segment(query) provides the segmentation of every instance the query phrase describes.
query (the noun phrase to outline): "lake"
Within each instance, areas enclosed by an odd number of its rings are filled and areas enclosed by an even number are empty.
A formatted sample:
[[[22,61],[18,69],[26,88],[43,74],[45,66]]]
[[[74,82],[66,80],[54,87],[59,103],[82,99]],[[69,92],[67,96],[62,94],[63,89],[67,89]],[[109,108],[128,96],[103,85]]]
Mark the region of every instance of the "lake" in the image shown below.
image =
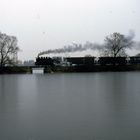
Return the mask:
[[[0,140],[136,140],[140,139],[140,72],[105,72],[100,73],[79,73],[57,74],[42,74],[12,75],[0,75]]]

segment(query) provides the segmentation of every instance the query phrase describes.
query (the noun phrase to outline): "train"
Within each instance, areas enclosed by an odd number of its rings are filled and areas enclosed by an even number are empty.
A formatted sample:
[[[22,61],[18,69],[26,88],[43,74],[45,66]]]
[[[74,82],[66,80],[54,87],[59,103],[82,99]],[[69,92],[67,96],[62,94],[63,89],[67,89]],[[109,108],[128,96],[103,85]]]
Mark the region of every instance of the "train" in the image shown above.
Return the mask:
[[[104,66],[111,65],[135,65],[140,64],[140,56],[123,57],[94,57],[88,56],[90,57],[63,57],[65,58],[59,57],[37,57],[36,60],[35,65],[40,66],[53,66],[57,65],[64,66],[75,66],[88,65],[92,66],[93,65],[106,65]]]

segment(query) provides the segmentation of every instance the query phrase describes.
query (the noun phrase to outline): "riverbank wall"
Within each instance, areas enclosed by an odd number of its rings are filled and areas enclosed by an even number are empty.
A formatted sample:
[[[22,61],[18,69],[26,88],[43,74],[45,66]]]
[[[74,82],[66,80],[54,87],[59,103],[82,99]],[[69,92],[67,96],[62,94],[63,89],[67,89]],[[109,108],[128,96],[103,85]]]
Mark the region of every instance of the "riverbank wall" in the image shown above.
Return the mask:
[[[119,72],[124,71],[140,71],[140,65],[115,65],[117,66],[111,65],[104,65],[106,66],[102,65],[81,65],[79,66],[44,66],[44,73],[66,73],[83,72],[109,72],[114,71],[115,73],[115,71]],[[32,68],[35,68],[33,67],[26,67],[28,66],[22,67],[24,66],[20,67],[18,66],[15,66],[11,67],[0,67],[0,74],[31,74],[32,72]]]

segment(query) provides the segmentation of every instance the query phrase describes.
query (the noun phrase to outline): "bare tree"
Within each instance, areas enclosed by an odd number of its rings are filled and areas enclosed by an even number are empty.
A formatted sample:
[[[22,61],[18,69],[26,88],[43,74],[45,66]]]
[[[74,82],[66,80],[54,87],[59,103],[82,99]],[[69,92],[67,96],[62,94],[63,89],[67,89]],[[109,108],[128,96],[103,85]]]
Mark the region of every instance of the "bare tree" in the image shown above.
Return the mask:
[[[131,48],[133,46],[134,42],[133,40],[134,34],[131,33],[129,36],[125,36],[119,33],[115,33],[111,34],[112,35],[106,37],[105,40],[104,48],[103,51],[105,56],[115,57],[122,56],[126,56],[126,49]]]
[[[18,50],[19,52],[19,47],[17,45],[17,38],[13,36],[5,35],[7,34],[0,33],[0,67],[2,67],[8,65],[14,65],[15,61],[15,55],[16,57]]]

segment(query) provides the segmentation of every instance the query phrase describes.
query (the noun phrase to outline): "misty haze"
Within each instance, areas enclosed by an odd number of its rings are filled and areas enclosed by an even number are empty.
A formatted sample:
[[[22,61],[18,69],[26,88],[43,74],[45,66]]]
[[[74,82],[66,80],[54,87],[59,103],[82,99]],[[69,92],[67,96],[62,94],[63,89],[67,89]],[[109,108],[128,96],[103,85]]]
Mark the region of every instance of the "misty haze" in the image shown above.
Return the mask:
[[[139,110],[140,102],[140,42],[140,1],[138,0],[9,0],[1,0],[0,3],[0,86],[0,140],[140,140],[140,108]]]

